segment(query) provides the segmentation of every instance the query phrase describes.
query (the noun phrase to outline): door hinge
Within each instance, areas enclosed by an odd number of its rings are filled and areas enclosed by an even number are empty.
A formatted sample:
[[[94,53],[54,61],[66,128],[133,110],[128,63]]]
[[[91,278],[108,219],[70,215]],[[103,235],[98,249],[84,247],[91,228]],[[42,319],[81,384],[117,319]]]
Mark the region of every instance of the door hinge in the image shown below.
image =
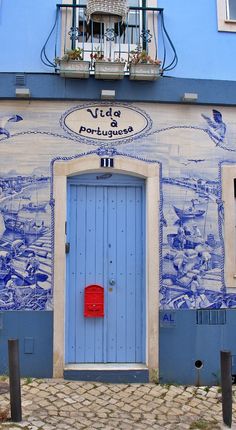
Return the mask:
[[[67,255],[70,251],[70,244],[71,243],[67,242],[65,244],[65,252]]]

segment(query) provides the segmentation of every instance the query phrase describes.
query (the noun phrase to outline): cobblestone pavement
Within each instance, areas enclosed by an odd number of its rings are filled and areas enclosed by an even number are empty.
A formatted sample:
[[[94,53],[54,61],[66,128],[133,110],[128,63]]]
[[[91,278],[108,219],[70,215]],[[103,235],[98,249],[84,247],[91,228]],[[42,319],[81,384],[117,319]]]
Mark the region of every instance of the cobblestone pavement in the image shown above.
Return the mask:
[[[0,394],[0,429],[20,430],[19,429],[31,430],[90,429],[88,430],[103,429],[109,430],[116,429],[163,429],[178,430],[192,429],[215,430],[226,428],[222,424],[222,415],[221,396],[219,387],[189,387],[169,385],[141,384],[110,384],[94,383],[48,379],[41,380],[28,378],[23,380],[21,385],[23,421],[21,423],[3,422],[9,412],[9,393]],[[233,414],[236,413],[236,388],[234,392]],[[3,388],[6,383],[0,382]],[[234,423],[232,429],[236,428]]]

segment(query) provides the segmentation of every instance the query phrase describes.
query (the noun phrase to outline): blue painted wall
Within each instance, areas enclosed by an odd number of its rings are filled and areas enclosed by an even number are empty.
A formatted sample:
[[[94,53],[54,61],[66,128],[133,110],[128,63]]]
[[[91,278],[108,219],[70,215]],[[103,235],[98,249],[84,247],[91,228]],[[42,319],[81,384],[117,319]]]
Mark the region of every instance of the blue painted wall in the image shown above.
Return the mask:
[[[171,37],[179,58],[178,67],[165,74],[168,76],[203,79],[214,79],[235,80],[236,57],[232,55],[235,48],[236,35],[234,33],[218,32],[217,21],[216,0],[203,1],[199,0],[197,7],[194,3],[181,0],[177,1],[169,0],[158,0],[158,7],[163,7],[166,27]],[[45,72],[54,73],[54,69],[50,69],[43,65],[40,59],[40,52],[53,25],[56,13],[56,0],[43,0],[37,5],[29,0],[23,0],[19,3],[12,0],[2,0],[0,8],[0,43],[1,49],[0,72]],[[54,49],[54,40],[47,46],[47,54],[52,61],[55,56]],[[163,50],[160,45],[159,55],[163,60]]]
[[[236,33],[218,32],[216,0],[199,0],[197,3],[183,0],[176,1],[170,0],[158,0],[158,7],[163,7],[166,26],[177,51],[179,62],[177,67],[172,71],[168,73],[171,76],[204,79],[216,79],[235,80],[235,74],[236,58],[231,54],[235,51]],[[160,49],[160,57],[162,52]]]
[[[11,71],[20,72],[24,72],[28,71],[37,72],[42,71],[46,72],[51,71],[42,64],[40,58],[40,52],[45,41],[49,33],[55,19],[56,9],[56,0],[42,0],[37,3],[30,0],[23,0],[19,1],[11,0],[2,0],[0,8],[0,45],[1,49],[0,68],[1,72]],[[52,46],[49,45],[52,57],[54,57]]]
[[[52,354],[53,332],[52,326],[53,324],[53,312],[41,312],[29,311],[23,312],[13,311],[11,312],[0,312],[0,374],[8,374],[8,339],[19,339],[20,361],[20,365],[21,375],[27,377],[52,377]]]
[[[236,314],[236,310],[227,310],[225,324],[219,324],[207,325],[209,324],[198,325],[196,311],[184,311],[175,311],[172,315],[173,323],[168,325],[168,321],[164,327],[161,322],[160,335],[160,383],[177,383],[189,385],[218,385],[220,381],[220,350],[230,350],[233,356],[232,363],[232,374],[236,374],[235,367],[235,360],[236,348],[235,344]],[[160,311],[160,323],[165,314],[170,316],[171,312]],[[197,369],[195,364],[198,360],[202,362],[202,367]]]
[[[25,86],[30,89],[31,99],[62,100],[101,100],[101,89],[116,90],[116,101],[181,103],[184,92],[198,93],[198,101],[194,104],[225,105],[235,105],[236,81],[178,78],[166,77],[159,79],[155,83],[148,81],[131,81],[126,77],[120,81],[110,81],[96,80],[93,76],[89,79],[70,79],[62,78],[58,75],[41,73],[42,74],[29,73],[25,74]],[[15,73],[0,73],[0,99],[16,99],[15,92],[16,87],[15,82]],[[182,103],[183,109],[186,103]]]

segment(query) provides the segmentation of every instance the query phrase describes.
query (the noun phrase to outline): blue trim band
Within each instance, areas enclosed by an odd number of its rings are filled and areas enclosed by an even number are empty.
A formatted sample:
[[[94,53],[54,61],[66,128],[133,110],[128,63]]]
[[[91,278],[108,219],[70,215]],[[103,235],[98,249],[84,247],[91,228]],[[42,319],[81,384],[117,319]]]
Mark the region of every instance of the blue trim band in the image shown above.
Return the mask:
[[[27,86],[30,90],[31,95],[31,99],[60,100],[101,100],[101,89],[115,90],[116,94],[116,101],[139,102],[153,102],[182,103],[183,94],[187,92],[198,94],[198,100],[193,104],[201,104],[222,105],[235,106],[236,81],[230,81],[202,79],[189,79],[183,78],[163,77],[154,82],[145,81],[141,82],[130,81],[127,77],[120,82],[102,80],[100,81],[92,77],[88,79],[66,79],[54,74],[48,73],[24,73],[26,78]],[[0,73],[0,99],[16,99],[15,92],[15,76],[21,72],[16,73]]]

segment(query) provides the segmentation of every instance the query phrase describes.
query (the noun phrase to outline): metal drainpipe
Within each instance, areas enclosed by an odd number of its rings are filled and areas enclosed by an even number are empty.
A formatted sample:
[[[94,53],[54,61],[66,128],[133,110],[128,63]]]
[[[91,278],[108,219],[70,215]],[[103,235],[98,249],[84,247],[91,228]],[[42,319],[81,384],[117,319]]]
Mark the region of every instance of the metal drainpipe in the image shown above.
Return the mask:
[[[143,7],[142,16],[142,31],[144,32],[146,29],[146,18],[147,20],[146,11],[146,0],[142,0],[142,9]],[[147,48],[147,42],[145,36],[143,39],[143,50],[146,50]]]
[[[75,35],[76,23],[76,8],[77,0],[73,0],[73,4],[72,17],[72,26],[74,35]],[[73,37],[71,43],[71,49],[75,49],[76,45],[76,42],[75,37]]]

